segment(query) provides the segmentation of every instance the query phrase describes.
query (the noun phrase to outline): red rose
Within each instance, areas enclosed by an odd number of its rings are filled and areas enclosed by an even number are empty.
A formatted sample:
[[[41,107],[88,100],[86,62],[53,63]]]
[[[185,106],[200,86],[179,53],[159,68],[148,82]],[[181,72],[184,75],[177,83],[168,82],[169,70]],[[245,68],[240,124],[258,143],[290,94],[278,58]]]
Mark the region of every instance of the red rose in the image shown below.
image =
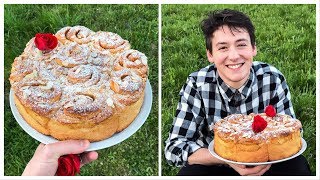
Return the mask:
[[[59,157],[58,162],[58,168],[56,174],[58,176],[73,176],[78,173],[80,172],[80,157],[77,155],[73,154],[69,154],[67,155],[66,155]]]
[[[37,48],[42,51],[52,50],[53,49],[57,46],[58,42],[57,38],[52,34],[47,33],[41,34],[43,33],[37,33],[35,37],[35,38],[34,42]]]
[[[267,124],[267,123],[260,115],[256,115],[254,118],[254,120],[252,124],[252,128],[255,133],[261,132],[262,131],[266,128]]]
[[[265,110],[266,115],[270,117],[274,117],[276,114],[276,110],[272,105],[268,105]]]

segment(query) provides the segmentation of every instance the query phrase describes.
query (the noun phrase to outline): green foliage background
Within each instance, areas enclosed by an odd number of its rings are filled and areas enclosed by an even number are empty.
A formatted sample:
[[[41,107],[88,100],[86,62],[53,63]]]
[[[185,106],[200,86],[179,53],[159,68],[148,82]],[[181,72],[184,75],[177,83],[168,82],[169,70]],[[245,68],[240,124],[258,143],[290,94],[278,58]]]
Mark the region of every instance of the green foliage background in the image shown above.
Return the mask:
[[[123,38],[129,40],[133,48],[145,53],[148,58],[149,70],[149,80],[151,84],[153,92],[153,101],[151,113],[145,123],[136,133],[126,140],[116,145],[106,149],[98,150],[99,156],[98,160],[83,167],[80,175],[85,176],[158,176],[158,100],[157,96],[158,92],[158,5],[47,5],[31,4],[29,5],[5,5],[4,10],[4,31],[5,59],[4,86],[5,90],[4,124],[4,176],[17,176],[21,175],[27,163],[31,158],[39,142],[35,140],[25,132],[22,129],[15,120],[11,112],[9,104],[9,96],[10,84],[8,80],[13,60],[22,53],[27,42],[38,32],[54,33],[63,27],[68,26],[80,25],[85,26],[94,31],[107,31],[117,33]]]
[[[261,61],[271,64],[278,68],[285,76],[291,92],[293,105],[297,118],[302,121],[304,132],[304,137],[308,145],[307,149],[303,154],[308,160],[314,175],[316,166],[316,5],[265,5],[261,4],[255,5],[207,5],[180,5],[162,5],[162,130],[162,150],[173,120],[178,101],[178,93],[185,82],[188,75],[192,72],[196,71],[209,64],[206,57],[205,46],[205,42],[200,27],[200,23],[209,11],[227,8],[239,10],[248,15],[251,19],[256,29],[256,35],[258,54],[254,60]],[[168,165],[162,153],[162,175],[176,175],[179,169]]]
[[[8,80],[13,59],[22,53],[26,43],[38,32],[49,32],[53,33],[65,26],[82,25],[96,31],[100,30],[113,32],[117,33],[125,39],[129,40],[133,48],[147,54],[150,71],[149,78],[153,92],[153,99],[152,110],[145,124],[132,136],[123,142],[112,147],[98,151],[100,159],[83,167],[80,175],[89,176],[153,176],[158,175],[158,61],[158,5],[5,5],[4,20],[4,43],[5,47],[4,70],[5,105],[4,110],[4,176],[20,176],[39,143],[22,130],[12,115],[9,103],[9,96],[10,84]],[[308,160],[314,175],[316,166],[316,63],[316,10],[315,5],[220,5],[180,5],[162,5],[162,108],[162,135],[161,148],[162,152],[175,112],[178,100],[178,93],[189,74],[209,64],[205,52],[205,42],[199,24],[209,11],[216,9],[228,8],[240,10],[249,15],[256,28],[258,54],[255,60],[266,62],[271,64],[278,68],[285,76],[291,92],[294,109],[298,118],[302,121],[304,130],[304,139],[309,143],[304,155]],[[168,165],[162,154],[162,176],[175,175],[179,169]]]

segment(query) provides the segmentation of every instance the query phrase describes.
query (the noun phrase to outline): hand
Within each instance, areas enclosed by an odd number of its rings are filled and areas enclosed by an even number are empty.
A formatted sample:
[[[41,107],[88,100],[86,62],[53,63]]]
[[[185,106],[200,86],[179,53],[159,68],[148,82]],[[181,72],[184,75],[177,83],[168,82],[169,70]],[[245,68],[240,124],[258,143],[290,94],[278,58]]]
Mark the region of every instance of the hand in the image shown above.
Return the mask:
[[[91,143],[87,140],[68,140],[66,141],[61,141],[45,145],[41,143],[37,148],[32,158],[27,165],[22,175],[37,176],[51,176],[55,175],[58,167],[58,158],[63,155],[70,154],[78,154],[82,153],[80,157],[82,161],[80,167],[93,161],[98,158],[98,153],[94,151],[88,152],[83,152],[88,148]]]
[[[218,159],[211,155],[211,154],[207,148],[200,148],[191,155],[188,158],[188,162],[190,165],[197,164],[207,165],[208,166],[218,164],[225,164],[225,162]]]
[[[242,176],[260,176],[264,174],[271,166],[272,165],[260,165],[252,167],[247,167],[244,165],[240,165],[229,163],[228,163],[230,167],[231,167],[236,171]]]

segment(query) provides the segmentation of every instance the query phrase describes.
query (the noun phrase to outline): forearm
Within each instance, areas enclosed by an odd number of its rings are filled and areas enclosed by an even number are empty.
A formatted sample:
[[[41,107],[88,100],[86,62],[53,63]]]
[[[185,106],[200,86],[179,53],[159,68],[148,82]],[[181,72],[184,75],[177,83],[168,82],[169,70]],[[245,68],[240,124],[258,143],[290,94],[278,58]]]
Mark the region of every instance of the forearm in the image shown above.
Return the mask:
[[[212,156],[208,149],[206,148],[200,148],[191,155],[188,158],[188,162],[190,165],[195,164],[209,165],[218,164],[226,164],[225,162],[218,159]]]

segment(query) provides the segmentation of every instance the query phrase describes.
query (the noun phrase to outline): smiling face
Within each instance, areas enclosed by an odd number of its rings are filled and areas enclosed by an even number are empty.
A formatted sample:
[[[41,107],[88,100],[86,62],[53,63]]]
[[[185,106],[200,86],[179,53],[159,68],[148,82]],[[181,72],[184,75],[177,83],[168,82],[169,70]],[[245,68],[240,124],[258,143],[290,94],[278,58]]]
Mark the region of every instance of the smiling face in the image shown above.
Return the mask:
[[[207,54],[208,60],[216,65],[219,75],[225,83],[232,87],[237,89],[241,87],[245,83],[248,78],[250,74],[250,69],[252,65],[253,58],[257,53],[255,45],[252,45],[250,41],[250,37],[247,31],[244,29],[239,28],[230,30],[228,26],[224,25],[214,32],[213,31],[212,44],[212,53],[207,49]]]

